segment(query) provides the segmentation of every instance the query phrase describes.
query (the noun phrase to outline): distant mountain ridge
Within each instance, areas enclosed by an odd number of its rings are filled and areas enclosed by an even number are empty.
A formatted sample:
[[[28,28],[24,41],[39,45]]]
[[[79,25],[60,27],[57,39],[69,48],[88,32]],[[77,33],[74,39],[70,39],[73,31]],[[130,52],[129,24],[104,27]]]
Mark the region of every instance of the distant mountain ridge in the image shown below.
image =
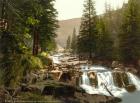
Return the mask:
[[[59,26],[60,26],[57,31],[56,34],[57,34],[56,43],[62,47],[64,48],[66,46],[66,42],[69,35],[72,36],[74,27],[76,30],[77,35],[79,34],[79,30],[81,22],[81,18],[72,18],[74,19],[63,20],[59,21]],[[109,29],[109,30],[111,33],[111,37],[112,37],[114,41],[114,45],[118,45],[118,34],[120,30],[119,31],[121,24],[122,18],[122,14],[127,5],[128,4],[124,4],[122,8],[115,10],[111,11],[111,18],[108,19],[111,21],[109,25],[112,26]],[[99,16],[103,16],[106,14],[100,14],[102,15],[97,15]]]
[[[81,18],[72,18],[74,19],[63,20],[59,21],[59,26],[60,26],[57,31],[56,33],[57,33],[56,43],[63,47],[63,49],[66,45],[66,42],[69,35],[72,36],[74,27],[76,30],[76,32],[78,35],[80,26]]]

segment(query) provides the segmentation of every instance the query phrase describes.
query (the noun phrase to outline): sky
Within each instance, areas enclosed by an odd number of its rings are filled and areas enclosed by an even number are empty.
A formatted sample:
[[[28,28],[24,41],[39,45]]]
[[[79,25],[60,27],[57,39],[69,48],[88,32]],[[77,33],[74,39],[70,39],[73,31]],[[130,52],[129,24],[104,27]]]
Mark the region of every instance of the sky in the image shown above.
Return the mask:
[[[58,14],[58,20],[64,20],[68,19],[77,18],[82,16],[83,10],[84,9],[83,6],[85,0],[56,0],[55,5],[56,10],[57,8]],[[105,2],[110,3],[114,9],[117,8],[122,7],[123,3],[128,1],[126,0],[94,0],[95,2],[95,6],[97,14],[102,14],[104,12],[104,8]]]

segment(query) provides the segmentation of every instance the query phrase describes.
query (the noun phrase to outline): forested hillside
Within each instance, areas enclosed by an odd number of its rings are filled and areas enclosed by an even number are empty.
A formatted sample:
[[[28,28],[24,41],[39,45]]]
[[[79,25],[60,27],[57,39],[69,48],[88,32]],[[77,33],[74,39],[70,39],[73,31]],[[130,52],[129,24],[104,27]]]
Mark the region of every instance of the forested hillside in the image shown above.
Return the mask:
[[[74,27],[76,29],[76,33],[77,35],[79,34],[79,30],[81,21],[81,18],[72,18],[74,19],[64,20],[60,20],[59,23],[59,27],[56,33],[57,33],[57,35],[56,42],[63,47],[66,47],[66,42],[68,38],[68,36],[72,36],[73,31]],[[121,22],[122,17],[121,13],[123,10],[123,9],[126,5],[126,4],[120,9],[115,10],[111,9],[109,11],[111,12],[107,14],[97,15],[100,16],[106,15],[106,20],[108,16],[109,16],[108,20],[110,17],[110,23],[107,25],[110,27],[111,24],[111,28],[109,28],[113,33],[112,36],[116,43],[115,44],[116,46],[118,41],[117,37],[119,30],[119,29]]]

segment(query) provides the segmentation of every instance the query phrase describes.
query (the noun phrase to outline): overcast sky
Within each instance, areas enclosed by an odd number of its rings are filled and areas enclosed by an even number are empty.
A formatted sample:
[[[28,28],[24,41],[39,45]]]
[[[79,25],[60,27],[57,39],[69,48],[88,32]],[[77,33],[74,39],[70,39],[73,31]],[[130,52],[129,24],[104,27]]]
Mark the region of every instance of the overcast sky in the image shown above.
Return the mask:
[[[57,8],[58,14],[58,19],[60,20],[64,20],[74,18],[80,17],[82,16],[83,8],[83,4],[85,0],[56,0],[55,5],[56,10]],[[95,6],[97,14],[100,14],[104,12],[104,6],[106,1],[111,4],[114,8],[117,8],[122,6],[123,2],[127,2],[127,0],[94,0],[95,2]]]

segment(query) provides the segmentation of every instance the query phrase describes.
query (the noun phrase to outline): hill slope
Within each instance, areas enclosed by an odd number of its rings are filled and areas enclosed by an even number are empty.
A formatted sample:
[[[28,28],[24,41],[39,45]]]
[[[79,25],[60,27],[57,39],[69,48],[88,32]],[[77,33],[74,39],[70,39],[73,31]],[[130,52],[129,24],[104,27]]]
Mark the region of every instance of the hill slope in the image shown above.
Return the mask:
[[[66,42],[69,35],[71,36],[73,32],[73,28],[77,28],[76,29],[78,35],[81,20],[81,18],[76,18],[72,19],[59,21],[59,26],[60,26],[57,31],[57,35],[56,42],[63,47],[67,46],[66,45]]]

